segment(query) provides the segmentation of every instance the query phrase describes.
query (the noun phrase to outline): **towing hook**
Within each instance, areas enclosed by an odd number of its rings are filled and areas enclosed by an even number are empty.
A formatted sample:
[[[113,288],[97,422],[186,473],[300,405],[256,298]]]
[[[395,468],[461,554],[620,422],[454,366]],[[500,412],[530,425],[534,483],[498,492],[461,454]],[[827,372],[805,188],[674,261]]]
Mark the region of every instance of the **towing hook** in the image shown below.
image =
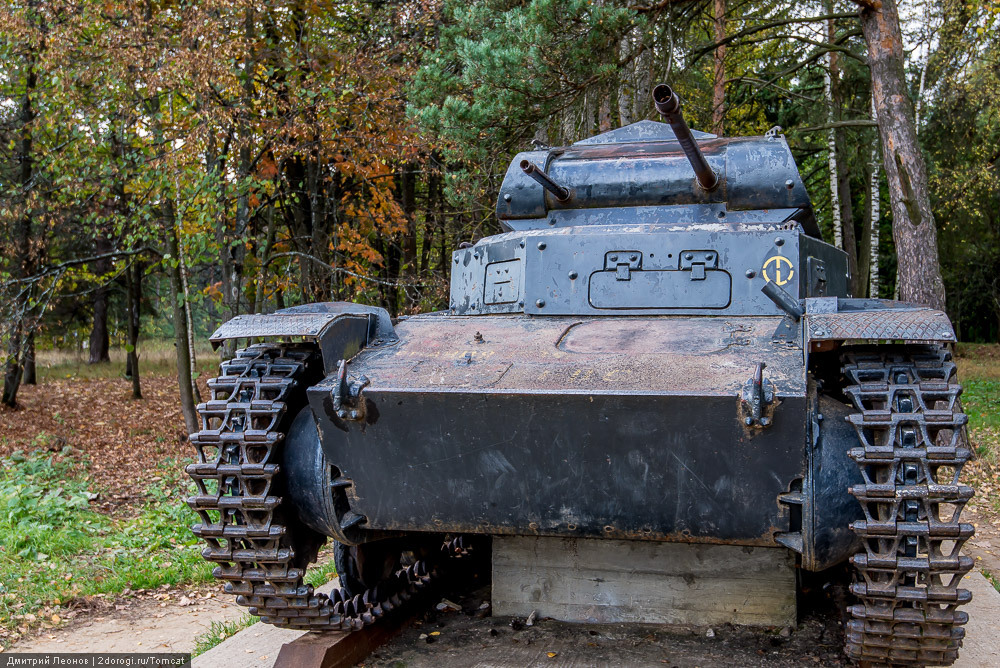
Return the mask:
[[[744,385],[741,398],[741,411],[743,415],[743,421],[746,426],[754,426],[767,427],[773,422],[771,416],[765,414],[767,409],[774,402],[774,391],[769,382],[765,381],[763,373],[767,363],[758,362],[751,376]]]
[[[340,360],[338,367],[338,378],[333,393],[333,407],[338,417],[344,420],[357,421],[364,419],[364,403],[361,399],[361,392],[370,382],[366,376],[361,376],[355,380],[349,380],[347,373],[346,360]]]

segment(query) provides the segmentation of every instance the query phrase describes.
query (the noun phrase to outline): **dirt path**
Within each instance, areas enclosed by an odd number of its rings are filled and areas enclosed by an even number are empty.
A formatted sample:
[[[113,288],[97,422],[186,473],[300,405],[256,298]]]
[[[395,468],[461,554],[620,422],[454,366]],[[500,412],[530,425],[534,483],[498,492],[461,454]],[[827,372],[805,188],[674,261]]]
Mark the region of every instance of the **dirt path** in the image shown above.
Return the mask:
[[[195,591],[172,592],[170,600],[160,600],[156,598],[126,599],[106,609],[83,614],[63,627],[42,630],[34,636],[23,639],[6,651],[11,652],[189,652],[193,650],[197,636],[205,632],[213,621],[225,621],[239,618],[245,611],[226,596],[218,596],[210,591]]]

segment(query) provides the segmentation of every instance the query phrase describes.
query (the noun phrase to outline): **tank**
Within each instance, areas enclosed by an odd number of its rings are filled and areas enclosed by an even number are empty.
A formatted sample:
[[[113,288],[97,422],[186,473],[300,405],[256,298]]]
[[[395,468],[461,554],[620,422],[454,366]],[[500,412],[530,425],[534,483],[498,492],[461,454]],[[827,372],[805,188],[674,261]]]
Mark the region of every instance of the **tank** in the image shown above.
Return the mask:
[[[968,615],[958,609],[971,595],[957,585],[973,562],[959,551],[974,529],[958,517],[973,491],[958,480],[969,453],[951,348],[956,336],[945,313],[895,301],[852,298],[846,254],[822,241],[810,200],[786,140],[775,129],[759,137],[721,137],[687,128],[676,92],[661,84],[652,95],[664,122],[643,121],[562,147],[515,155],[500,189],[495,213],[504,231],[453,253],[449,309],[392,320],[384,309],[348,303],[320,303],[234,318],[211,336],[214,345],[231,338],[264,341],[239,351],[210,383],[211,397],[199,407],[204,428],[190,438],[199,456],[187,469],[199,490],[188,502],[202,519],[193,531],[208,542],[203,553],[238,602],[273,625],[314,630],[359,628],[390,612],[449,569],[487,551],[489,535],[531,535],[776,546],[792,551],[803,571],[822,571],[850,561],[854,571],[845,652],[853,659],[878,663],[947,665],[956,659]],[[326,539],[332,539],[342,587],[325,596],[304,583],[305,571]]]

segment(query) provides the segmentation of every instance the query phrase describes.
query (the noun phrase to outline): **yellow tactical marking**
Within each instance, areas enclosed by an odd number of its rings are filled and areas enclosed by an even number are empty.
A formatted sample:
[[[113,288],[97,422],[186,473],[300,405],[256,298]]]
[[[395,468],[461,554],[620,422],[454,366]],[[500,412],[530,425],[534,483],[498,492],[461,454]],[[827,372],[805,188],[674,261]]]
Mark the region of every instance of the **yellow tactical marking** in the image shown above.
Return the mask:
[[[790,282],[795,274],[792,262],[787,257],[776,255],[767,259],[763,265],[762,272],[765,281],[770,282],[773,280],[778,286],[782,286]],[[774,273],[774,279],[769,274],[769,267]]]

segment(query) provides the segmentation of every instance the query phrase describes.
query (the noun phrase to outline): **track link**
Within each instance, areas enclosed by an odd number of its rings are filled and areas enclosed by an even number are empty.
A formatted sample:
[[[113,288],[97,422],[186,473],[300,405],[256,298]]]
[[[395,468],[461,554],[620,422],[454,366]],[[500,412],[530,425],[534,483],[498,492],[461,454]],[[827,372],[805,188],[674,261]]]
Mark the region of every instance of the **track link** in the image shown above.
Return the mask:
[[[852,523],[852,530],[861,538],[865,549],[851,558],[858,574],[851,591],[861,602],[850,607],[846,652],[854,660],[880,665],[951,665],[957,658],[968,616],[956,608],[972,599],[970,592],[957,586],[974,562],[960,553],[962,545],[975,532],[971,524],[959,522],[962,509],[974,491],[958,481],[963,466],[970,456],[964,435],[967,419],[958,400],[962,389],[955,381],[955,366],[948,351],[938,347],[908,347],[899,352],[848,352],[843,358],[843,372],[849,384],[844,391],[859,412],[849,417],[862,443],[848,453],[859,466],[864,483],[850,488],[864,510],[864,519]]]
[[[185,469],[197,485],[197,494],[188,499],[188,504],[202,519],[191,530],[208,544],[201,552],[206,560],[217,564],[212,575],[225,582],[225,592],[237,595],[236,601],[265,622],[279,627],[309,630],[357,630],[393,611],[437,579],[446,559],[464,556],[469,551],[461,537],[442,543],[440,554],[408,565],[371,589],[352,597],[342,589],[334,589],[328,597],[303,582],[306,570],[325,538],[298,523],[282,503],[283,485],[280,462],[285,430],[296,412],[305,405],[305,390],[314,375],[319,359],[314,351],[306,347],[257,345],[237,352],[235,358],[221,364],[221,375],[209,382],[211,398],[198,406],[203,428],[189,439],[197,451],[197,461]]]

